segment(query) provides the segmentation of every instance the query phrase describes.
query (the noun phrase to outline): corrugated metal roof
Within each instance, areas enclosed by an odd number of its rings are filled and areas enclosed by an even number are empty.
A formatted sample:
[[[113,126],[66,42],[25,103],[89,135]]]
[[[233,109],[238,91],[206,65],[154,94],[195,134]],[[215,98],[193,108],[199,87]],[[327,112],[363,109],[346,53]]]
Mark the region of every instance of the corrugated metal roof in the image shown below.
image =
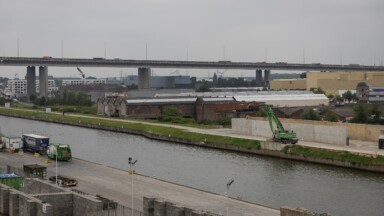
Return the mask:
[[[202,98],[203,101],[211,102],[224,101],[235,101],[233,97],[210,97],[208,98]]]
[[[138,99],[126,100],[126,103],[129,104],[137,104],[154,103],[170,103],[174,102],[183,103],[191,103],[195,102],[197,98],[155,98],[153,99]]]
[[[23,134],[23,136],[26,136],[36,138],[49,138],[44,136],[33,134]]]
[[[314,93],[310,91],[246,91],[240,92],[235,91],[231,92],[191,92],[187,93],[171,94],[156,94],[155,97],[160,97],[158,98],[167,97],[226,97],[241,96],[245,96],[266,95],[313,95]]]
[[[247,95],[241,96],[234,96],[234,98],[238,101],[248,101],[246,102],[253,101],[265,101],[284,100],[317,100],[321,99],[328,100],[328,98],[323,94],[299,94],[295,95],[259,95],[245,96]]]

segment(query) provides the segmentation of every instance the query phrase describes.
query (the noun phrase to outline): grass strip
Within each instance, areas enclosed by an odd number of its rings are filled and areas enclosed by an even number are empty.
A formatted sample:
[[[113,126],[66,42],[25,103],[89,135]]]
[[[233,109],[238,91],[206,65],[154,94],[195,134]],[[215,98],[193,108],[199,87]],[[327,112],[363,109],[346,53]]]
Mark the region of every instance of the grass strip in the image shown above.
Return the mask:
[[[291,145],[293,146],[286,146],[283,150],[286,154],[299,155],[307,157],[319,158],[324,159],[335,160],[340,161],[349,162],[353,164],[370,165],[377,165],[379,166],[384,165],[384,157],[382,156],[372,157],[355,154],[350,152],[342,151],[343,152],[338,151],[334,151],[323,149],[313,148],[300,146],[296,145]]]
[[[75,123],[85,125],[101,126],[105,126],[115,128],[122,128],[145,132],[148,133],[165,137],[170,137],[182,139],[189,141],[197,142],[212,143],[225,144],[248,148],[253,148],[260,149],[260,142],[256,140],[245,139],[213,135],[190,132],[180,129],[169,127],[165,125],[163,126],[157,126],[149,125],[141,123],[135,123],[119,121],[115,121],[108,119],[103,119],[105,118],[97,119],[84,117],[65,115],[58,115],[58,114],[39,112],[41,111],[28,110],[0,109],[0,113],[6,115],[11,115],[23,117],[27,117],[32,118],[38,120],[54,120],[59,121],[65,123]]]

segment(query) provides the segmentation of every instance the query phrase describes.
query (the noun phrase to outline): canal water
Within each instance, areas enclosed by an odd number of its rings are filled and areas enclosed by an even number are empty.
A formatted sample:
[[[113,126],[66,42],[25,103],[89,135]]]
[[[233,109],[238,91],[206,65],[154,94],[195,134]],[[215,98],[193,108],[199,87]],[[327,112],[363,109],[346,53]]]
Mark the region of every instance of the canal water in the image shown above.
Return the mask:
[[[0,116],[0,130],[6,136],[19,136],[23,133],[33,133],[50,137],[51,142],[70,144],[73,152],[74,157],[122,169],[128,169],[128,156],[138,160],[135,170],[141,174],[200,189],[222,194],[226,193],[226,182],[232,177],[234,181],[229,190],[229,196],[276,208],[285,205],[293,207],[303,207],[321,213],[329,212],[333,215],[345,216],[358,215],[384,216],[384,174],[377,174],[347,169],[279,159],[204,148],[151,140],[138,136],[62,125]]]

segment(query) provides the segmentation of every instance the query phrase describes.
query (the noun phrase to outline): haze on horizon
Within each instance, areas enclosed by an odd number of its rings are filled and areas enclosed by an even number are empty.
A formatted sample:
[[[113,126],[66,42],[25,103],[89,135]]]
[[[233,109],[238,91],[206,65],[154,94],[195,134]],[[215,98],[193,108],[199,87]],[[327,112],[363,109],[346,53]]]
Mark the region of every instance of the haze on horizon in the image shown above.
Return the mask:
[[[383,65],[384,56],[384,1],[380,0],[329,0],[319,1],[297,0],[286,1],[282,0],[263,0],[259,1],[247,0],[196,0],[192,1],[168,0],[159,1],[153,0],[115,0],[111,1],[91,0],[81,0],[54,1],[46,0],[24,1],[1,0],[0,5],[0,56],[17,56],[18,51],[20,57],[40,57],[44,56],[61,57],[72,58],[88,58],[99,57],[129,59],[146,59],[146,46],[148,59],[165,60],[213,61],[226,60],[248,62],[275,62],[341,64]],[[108,68],[85,68],[86,75],[101,77],[137,74],[137,68],[112,69]],[[25,77],[26,67],[0,67],[0,76],[13,78],[16,72],[21,77]],[[76,68],[61,68],[49,67],[49,74],[56,76],[77,76]],[[214,70],[179,70],[181,74],[200,76],[214,75]],[[155,75],[168,75],[177,69],[154,69]],[[255,71],[244,71],[244,76],[253,76]],[[19,40],[19,49],[16,48]]]

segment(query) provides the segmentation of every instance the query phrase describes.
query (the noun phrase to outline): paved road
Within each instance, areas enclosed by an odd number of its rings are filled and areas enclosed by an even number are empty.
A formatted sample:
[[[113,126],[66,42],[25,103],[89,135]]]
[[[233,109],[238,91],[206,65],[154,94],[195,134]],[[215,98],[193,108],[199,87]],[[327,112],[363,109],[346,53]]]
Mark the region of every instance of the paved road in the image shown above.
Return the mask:
[[[142,211],[142,196],[162,198],[189,207],[196,209],[209,211],[226,215],[226,210],[228,206],[228,215],[239,216],[276,216],[280,215],[279,210],[225,197],[226,196],[206,192],[199,190],[170,183],[149,177],[138,175],[130,175],[125,171],[81,160],[75,159],[73,161],[67,162],[58,162],[58,173],[62,175],[75,177],[79,182],[77,189],[93,195],[99,194],[129,207],[131,206],[132,190],[131,184],[133,181],[134,205],[134,209]],[[48,176],[55,174],[55,163],[44,164],[44,158],[36,158],[31,154],[27,153],[23,155],[16,154],[12,155],[6,151],[0,154],[0,165],[8,164],[15,167],[20,167],[24,164],[35,163],[45,166],[47,166]]]

